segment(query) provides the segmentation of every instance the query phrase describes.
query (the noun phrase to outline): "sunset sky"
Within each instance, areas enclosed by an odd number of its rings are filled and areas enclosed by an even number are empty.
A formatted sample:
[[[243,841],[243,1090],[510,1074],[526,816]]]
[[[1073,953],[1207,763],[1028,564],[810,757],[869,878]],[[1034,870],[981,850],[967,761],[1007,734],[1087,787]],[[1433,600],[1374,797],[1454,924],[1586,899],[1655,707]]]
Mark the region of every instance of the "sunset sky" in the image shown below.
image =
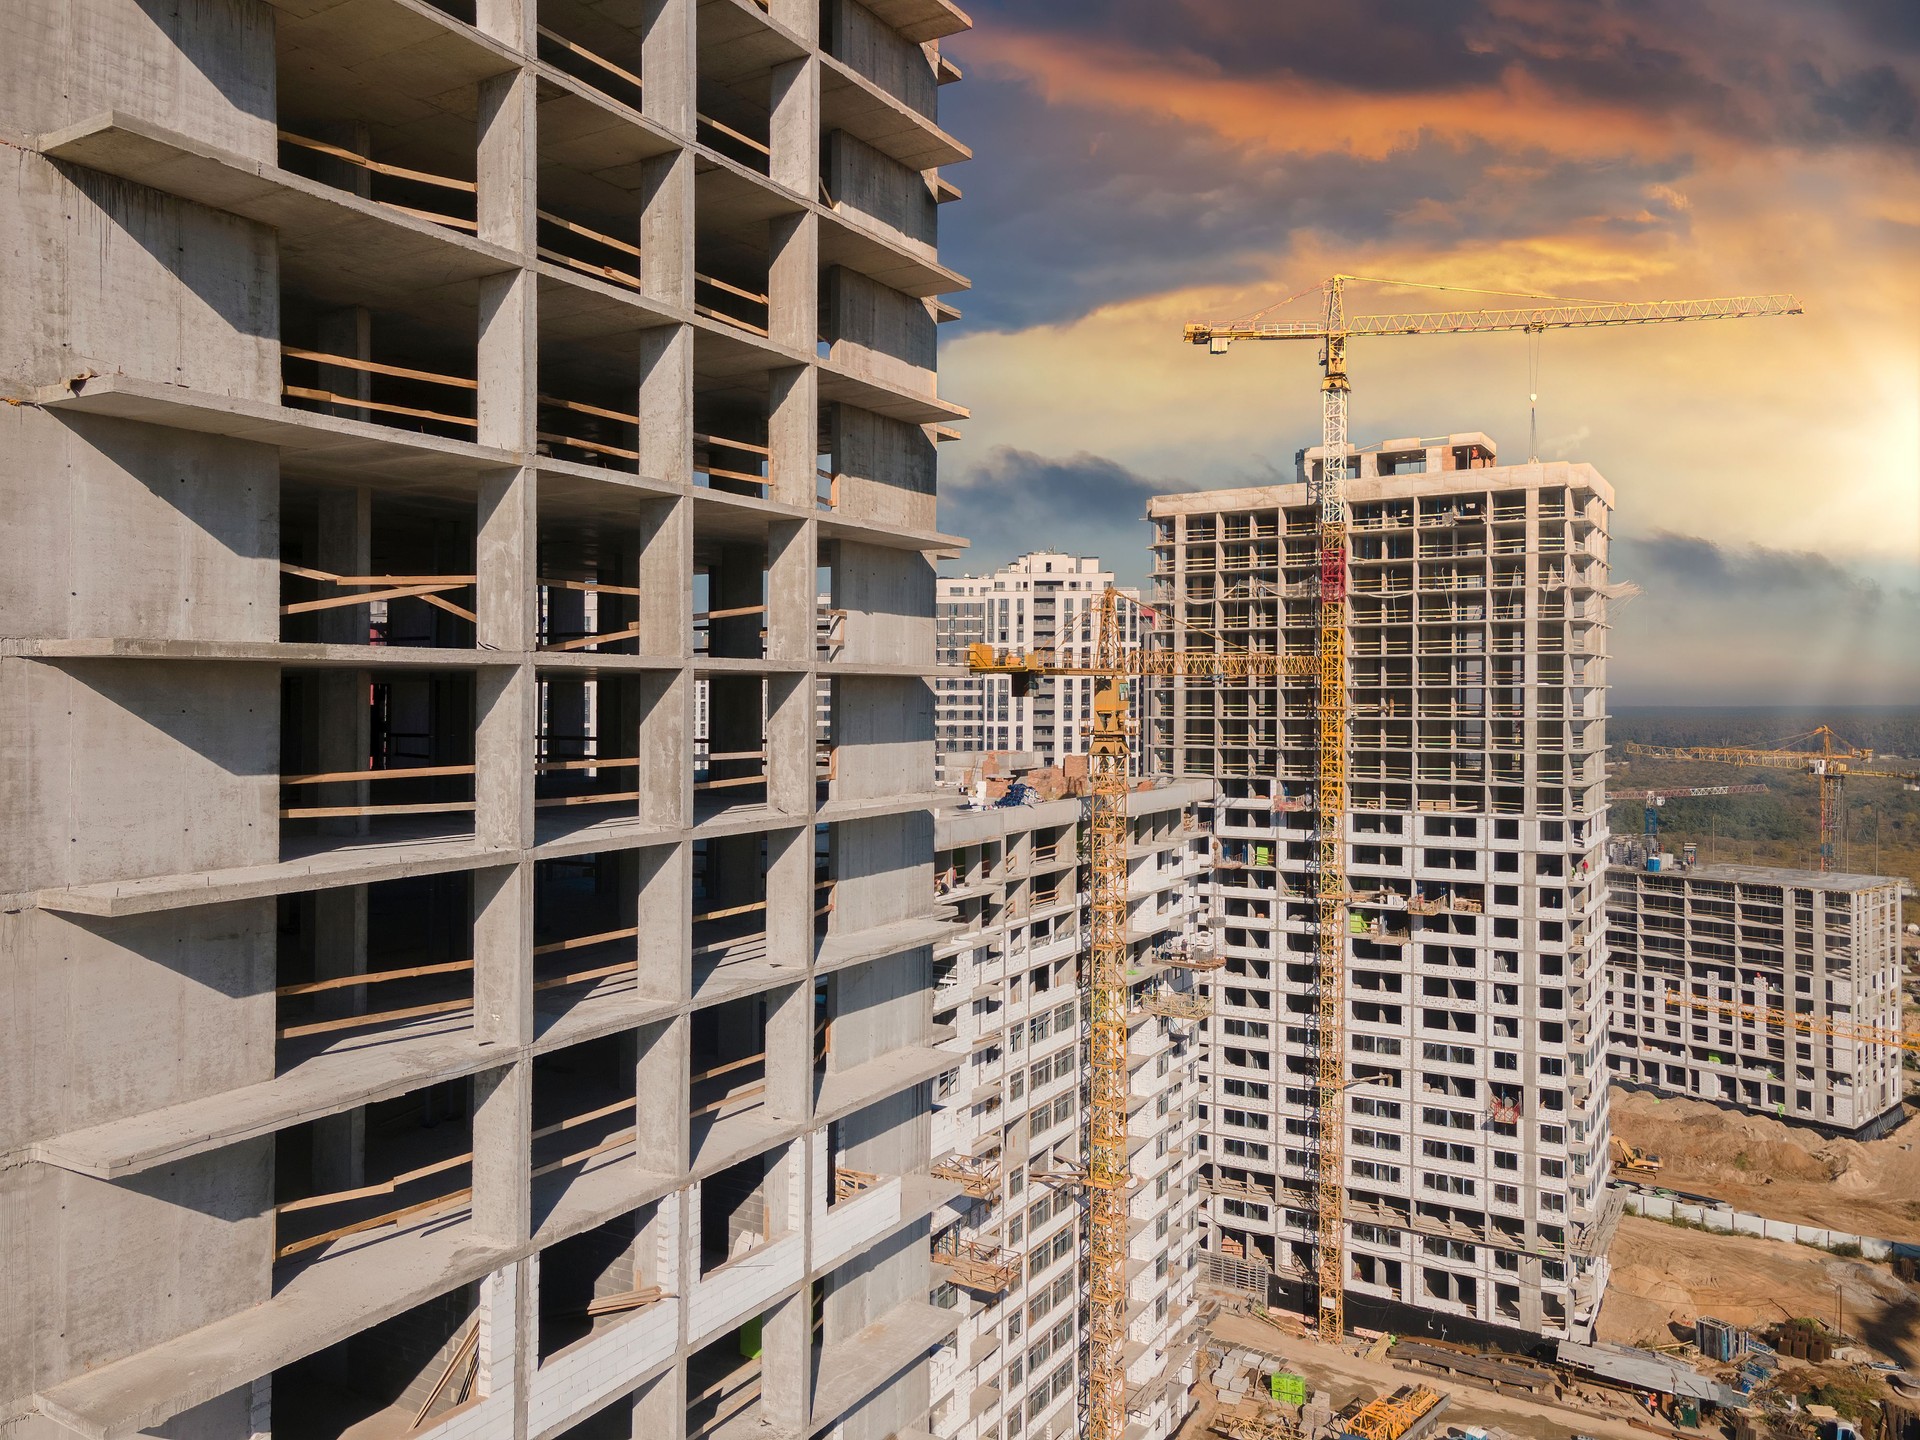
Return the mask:
[[[1341,272],[1588,298],[1653,299],[1795,291],[1804,317],[1548,334],[1540,344],[1541,456],[1591,461],[1618,491],[1614,575],[1645,590],[1616,614],[1614,704],[1920,703],[1920,5],[1913,0],[1231,0],[969,0],[976,29],[949,44],[967,79],[942,93],[942,123],[977,152],[950,173],[966,198],[943,209],[942,257],[973,279],[960,322],[943,327],[942,392],[975,411],[963,441],[942,447],[942,524],[975,547],[948,571],[985,569],[1042,545],[1097,553],[1134,584],[1146,569],[1145,498],[1163,491],[1292,480],[1296,450],[1318,439],[1314,347],[1242,344],[1220,359],[1178,342],[1183,321],[1239,317]],[[1354,441],[1484,429],[1514,462],[1527,458],[1528,340],[1500,335],[1356,341],[1350,359]],[[1359,286],[1351,312],[1503,303]]]

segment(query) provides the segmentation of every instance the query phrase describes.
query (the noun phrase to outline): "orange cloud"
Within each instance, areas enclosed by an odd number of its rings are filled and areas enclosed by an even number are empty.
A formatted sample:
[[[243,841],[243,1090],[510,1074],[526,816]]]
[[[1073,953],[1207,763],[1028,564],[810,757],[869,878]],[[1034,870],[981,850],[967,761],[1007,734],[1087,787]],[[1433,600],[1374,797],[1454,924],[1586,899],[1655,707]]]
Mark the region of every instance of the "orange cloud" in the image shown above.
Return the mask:
[[[1231,143],[1274,152],[1297,154],[1346,153],[1374,161],[1411,146],[1424,133],[1463,143],[1479,139],[1505,148],[1546,149],[1564,157],[1586,159],[1625,155],[1654,160],[1701,149],[1708,137],[1681,134],[1666,120],[1629,107],[1571,99],[1542,85],[1517,66],[1507,67],[1498,84],[1443,93],[1368,94],[1326,86],[1293,75],[1266,83],[1232,79],[1190,58],[1180,65],[1079,36],[1070,41],[1005,27],[977,32],[969,38],[968,53],[977,60],[1012,68],[1035,80],[1048,101],[1158,114],[1210,130]]]

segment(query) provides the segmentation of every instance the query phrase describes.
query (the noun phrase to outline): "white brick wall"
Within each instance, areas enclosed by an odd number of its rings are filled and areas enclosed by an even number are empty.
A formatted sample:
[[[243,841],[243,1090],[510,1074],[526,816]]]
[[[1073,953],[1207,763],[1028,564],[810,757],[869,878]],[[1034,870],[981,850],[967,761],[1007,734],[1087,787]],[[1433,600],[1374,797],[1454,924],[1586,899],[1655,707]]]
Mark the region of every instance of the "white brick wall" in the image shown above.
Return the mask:
[[[902,1182],[897,1177],[857,1197],[840,1203],[827,1210],[814,1229],[813,1268],[818,1269],[840,1263],[897,1223],[900,1219]]]
[[[413,1440],[494,1440],[513,1433],[513,1398],[511,1381],[502,1384],[494,1394],[449,1411],[439,1423],[413,1434]]]
[[[803,1235],[795,1233],[731,1262],[691,1288],[687,1304],[688,1339],[695,1346],[761,1310],[775,1295],[801,1282],[805,1273]]]
[[[527,1423],[529,1434],[537,1436],[571,1421],[614,1396],[635,1388],[648,1371],[675,1356],[680,1303],[670,1298],[655,1303],[616,1326],[571,1347],[548,1360],[534,1376],[529,1392]]]

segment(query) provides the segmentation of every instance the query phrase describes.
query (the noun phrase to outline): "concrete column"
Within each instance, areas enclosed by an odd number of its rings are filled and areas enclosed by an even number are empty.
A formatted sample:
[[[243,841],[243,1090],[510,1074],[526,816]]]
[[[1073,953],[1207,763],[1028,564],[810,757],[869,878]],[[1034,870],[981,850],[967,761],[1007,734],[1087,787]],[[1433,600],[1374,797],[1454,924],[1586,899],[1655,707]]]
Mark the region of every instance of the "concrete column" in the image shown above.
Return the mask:
[[[693,443],[693,332],[690,326],[674,325],[644,330],[640,336],[640,370],[638,394],[640,474],[683,486],[692,484]],[[682,583],[691,572],[691,521],[687,520],[685,566],[680,572]],[[690,270],[685,305],[690,305]]]
[[[481,844],[496,848],[527,848],[533,844],[533,766],[535,686],[532,668],[485,667],[476,676],[476,836]]]
[[[317,320],[316,347],[321,353],[366,361],[372,359],[370,311],[363,307],[345,307],[326,312]],[[350,367],[322,364],[318,373],[319,388],[340,396],[363,400],[371,397],[371,373]],[[372,412],[341,407],[356,419],[374,419]],[[369,172],[354,167],[344,167],[363,177]],[[323,620],[342,612],[321,612]],[[323,501],[322,531],[327,525]],[[365,573],[358,569],[335,573]],[[364,622],[364,612],[347,612],[357,614]]]
[[[819,581],[817,523],[810,520],[769,522],[765,574],[766,617],[766,657],[777,662],[812,667],[816,660]]]
[[[371,195],[372,172],[364,167],[317,152],[304,152],[303,158],[314,166],[317,178],[333,187],[364,198]],[[339,146],[365,157],[372,157],[371,127],[359,121],[327,121],[308,118],[301,127],[308,137]]]
[[[636,852],[637,877],[638,989],[642,996],[664,1000],[685,1000],[691,993],[690,916],[692,912],[692,845],[684,843],[651,847]]]
[[[322,773],[367,769],[370,745],[369,672],[328,670],[312,674],[309,681],[315,710],[316,761]],[[325,492],[320,499],[316,567],[338,575],[366,575],[371,569],[371,490],[361,488]],[[365,645],[369,637],[369,610],[363,606],[343,606],[317,613],[318,638],[324,643]],[[297,788],[292,794],[295,805],[356,806],[368,804],[369,786],[363,782]],[[344,835],[366,834],[368,817],[344,816],[320,820],[321,833]],[[324,597],[355,593],[326,587]],[[338,372],[362,380],[355,372]],[[364,354],[363,347],[345,353]]]
[[[689,139],[694,135],[697,114],[696,85],[698,66],[696,18],[697,0],[644,0],[641,11],[644,113],[649,120]]]
[[[476,834],[484,844],[521,848],[532,843],[535,680],[530,668],[483,667],[475,678]],[[476,550],[478,642],[485,649],[525,652],[532,649],[534,637],[533,577],[536,525],[535,471],[526,469],[487,477],[482,486]]]
[[[689,1069],[690,1029],[685,1015],[640,1027],[639,1058],[636,1069],[636,1096],[662,1096],[659,1104],[642,1104],[637,1107],[635,1155],[642,1172],[683,1176],[689,1168]],[[670,1286],[677,1294],[685,1295],[684,1283]]]
[[[821,336],[818,301],[819,273],[818,219],[811,213],[777,217],[769,223],[769,337],[773,343],[814,355]],[[818,449],[810,440],[808,448],[809,461]]]
[[[769,379],[769,497],[780,503],[811,509],[817,504],[820,459],[820,420],[818,399],[817,370],[810,365],[772,370]]]
[[[476,523],[476,640],[481,649],[516,652],[532,650],[535,640],[535,560],[537,536],[536,482],[532,469],[491,474],[481,482]]]
[[[646,623],[639,647],[642,654],[682,660],[691,656],[692,505],[685,498],[668,501],[645,501],[640,508],[637,563],[634,584],[641,591],[637,608]],[[678,452],[674,477],[682,480],[690,465],[690,435],[685,451]]]
[[[804,968],[810,964],[813,951],[814,908],[824,902],[825,892],[814,890],[813,832],[811,826],[767,833],[768,857],[765,879],[768,957],[777,965]]]
[[[312,898],[314,978],[319,981],[367,972],[367,891],[363,885],[316,890]],[[314,1180],[317,1194],[356,1188],[365,1183],[365,1111],[361,1106],[315,1120],[313,1135]],[[363,1014],[366,1009],[366,989],[357,986],[321,994],[317,1013],[324,1017]]]
[[[775,673],[767,678],[767,713],[765,727],[769,805],[784,817],[810,817],[814,811],[815,777],[814,743],[816,738],[818,694],[813,670],[792,673]]]
[[[532,1061],[520,1061],[497,1070],[483,1072],[474,1077],[472,1196],[473,1229],[478,1240],[505,1245],[524,1243],[531,1233],[531,1141]]]
[[[635,1440],[670,1440],[683,1434],[686,1420],[685,1368],[675,1364],[662,1374],[635,1391],[631,1398],[631,1433]]]
[[[819,196],[820,87],[818,58],[807,56],[776,66],[771,73],[769,126],[771,179],[812,201]],[[786,7],[809,12],[803,21],[810,32],[817,24],[817,14],[811,4]]]
[[[766,1106],[770,1117],[781,1121],[805,1123],[813,1112],[814,1003],[813,986],[810,982],[766,991]]]
[[[658,674],[643,674],[634,682],[639,716],[638,785],[641,795],[638,814],[648,823],[674,827],[691,824],[693,809],[692,737],[694,728],[693,699],[694,679],[687,670]]]
[[[519,1046],[533,1040],[531,953],[533,925],[533,861],[524,859],[515,863],[473,871],[473,914],[475,1037],[481,1045]]]
[[[475,25],[481,32],[527,55],[536,54],[537,36],[535,30],[537,19],[537,0],[475,0]]]
[[[756,1417],[768,1440],[803,1440],[808,1433],[807,1420],[811,1404],[812,1375],[811,1286],[804,1286],[798,1293],[779,1301],[763,1313],[761,1401]],[[769,1176],[769,1205],[772,1201],[773,1176]]]

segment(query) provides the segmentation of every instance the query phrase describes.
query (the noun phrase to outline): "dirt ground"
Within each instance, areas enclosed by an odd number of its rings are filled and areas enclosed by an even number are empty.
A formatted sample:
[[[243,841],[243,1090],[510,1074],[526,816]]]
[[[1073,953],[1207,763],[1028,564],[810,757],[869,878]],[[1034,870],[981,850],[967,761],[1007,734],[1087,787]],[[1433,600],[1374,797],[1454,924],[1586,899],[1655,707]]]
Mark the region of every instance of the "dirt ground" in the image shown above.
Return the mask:
[[[1891,1359],[1910,1366],[1920,1364],[1920,1293],[1896,1279],[1887,1266],[1842,1258],[1791,1243],[1704,1232],[1631,1216],[1622,1219],[1611,1250],[1612,1272],[1596,1328],[1599,1340],[1639,1345],[1672,1343],[1669,1321],[1687,1324],[1703,1314],[1758,1329],[1786,1318],[1812,1317],[1831,1327],[1844,1317],[1844,1332]]]
[[[1622,1409],[1605,1411],[1581,1405],[1542,1403],[1499,1394],[1471,1385],[1426,1375],[1414,1376],[1383,1361],[1372,1361],[1311,1339],[1289,1335],[1254,1317],[1222,1315],[1209,1325],[1217,1343],[1246,1346],[1281,1359],[1289,1370],[1304,1375],[1313,1389],[1331,1392],[1336,1407],[1362,1395],[1370,1398],[1416,1380],[1452,1397],[1442,1427],[1480,1425],[1534,1440],[1567,1440],[1568,1435],[1585,1434],[1604,1440],[1649,1440],[1649,1435],[1671,1434],[1666,1426],[1629,1425],[1629,1415],[1644,1421],[1643,1411]],[[1215,1412],[1206,1386],[1202,1386],[1199,1406],[1179,1433],[1182,1440],[1214,1439],[1208,1427]]]
[[[1612,1094],[1612,1132],[1617,1137],[1663,1157],[1663,1170],[1643,1182],[1722,1199],[1738,1208],[1776,1219],[1817,1225],[1885,1239],[1920,1242],[1920,1125],[1910,1121],[1883,1138],[1865,1143],[1831,1138],[1771,1119],[1734,1112],[1698,1100],[1668,1099],[1616,1087]]]

